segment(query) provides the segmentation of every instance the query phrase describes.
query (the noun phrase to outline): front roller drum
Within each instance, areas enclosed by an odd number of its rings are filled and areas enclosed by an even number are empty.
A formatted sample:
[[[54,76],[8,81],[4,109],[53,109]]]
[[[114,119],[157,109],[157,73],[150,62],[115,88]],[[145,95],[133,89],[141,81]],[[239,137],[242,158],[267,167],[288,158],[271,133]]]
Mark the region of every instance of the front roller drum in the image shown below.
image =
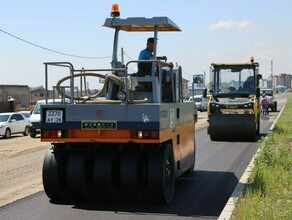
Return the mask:
[[[213,141],[253,141],[255,140],[256,132],[256,124],[254,115],[248,114],[215,114],[210,116],[209,121],[209,129],[210,139]]]

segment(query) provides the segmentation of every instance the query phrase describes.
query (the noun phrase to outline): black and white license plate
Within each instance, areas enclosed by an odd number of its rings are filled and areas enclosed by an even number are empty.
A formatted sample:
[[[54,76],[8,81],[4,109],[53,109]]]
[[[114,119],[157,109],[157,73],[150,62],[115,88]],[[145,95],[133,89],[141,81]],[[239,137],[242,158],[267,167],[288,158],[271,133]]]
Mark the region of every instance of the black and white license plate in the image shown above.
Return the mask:
[[[63,110],[46,110],[46,123],[62,123],[63,121]]]

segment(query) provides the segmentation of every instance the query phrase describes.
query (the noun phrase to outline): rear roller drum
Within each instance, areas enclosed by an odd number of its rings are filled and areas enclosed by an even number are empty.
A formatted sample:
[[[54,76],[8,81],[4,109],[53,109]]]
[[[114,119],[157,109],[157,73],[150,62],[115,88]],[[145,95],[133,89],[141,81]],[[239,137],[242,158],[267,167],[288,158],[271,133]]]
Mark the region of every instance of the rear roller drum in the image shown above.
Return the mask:
[[[171,144],[167,143],[168,144],[163,144],[161,149],[153,152],[149,155],[148,162],[147,176],[148,184],[147,183],[149,197],[151,200],[155,200],[151,202],[165,203],[167,204],[171,202],[173,197],[175,184],[175,163],[173,151]]]

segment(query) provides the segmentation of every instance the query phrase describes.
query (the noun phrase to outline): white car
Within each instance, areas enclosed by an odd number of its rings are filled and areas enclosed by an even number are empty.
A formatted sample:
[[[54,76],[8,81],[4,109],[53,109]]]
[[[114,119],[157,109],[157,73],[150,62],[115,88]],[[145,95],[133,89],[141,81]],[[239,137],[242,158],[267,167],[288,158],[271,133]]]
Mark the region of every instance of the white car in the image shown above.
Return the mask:
[[[203,97],[203,95],[196,95],[192,97],[193,96],[191,96],[188,101],[192,101],[196,104],[197,110],[201,111],[205,111],[207,110],[208,100],[207,98]]]
[[[29,124],[28,120],[24,115],[20,113],[9,112],[7,113],[0,113],[0,136],[2,136],[5,138],[10,138],[12,134],[17,134],[21,133],[25,136],[29,135],[28,134],[28,124]]]

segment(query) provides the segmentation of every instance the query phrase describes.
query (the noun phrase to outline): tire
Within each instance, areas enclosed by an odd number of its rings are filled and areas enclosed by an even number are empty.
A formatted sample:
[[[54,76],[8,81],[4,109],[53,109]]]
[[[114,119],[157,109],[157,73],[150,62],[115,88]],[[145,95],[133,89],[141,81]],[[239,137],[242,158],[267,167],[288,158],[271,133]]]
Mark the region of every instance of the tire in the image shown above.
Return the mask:
[[[86,154],[83,153],[79,151],[75,151],[77,152],[72,152],[69,156],[68,160],[67,173],[68,188],[71,195],[72,195],[73,199],[81,199],[81,200],[87,197],[87,183],[86,172]]]
[[[175,165],[174,156],[173,152],[172,145],[168,143],[162,145],[162,147],[155,151],[150,154],[148,159],[147,180],[147,187],[148,195],[153,202],[168,204],[172,201],[174,193],[175,181]]]
[[[118,178],[118,175],[114,175],[114,167],[114,159],[113,155],[109,152],[97,152],[94,159],[93,172],[93,179],[94,193],[96,197],[96,199],[101,200],[110,200],[118,196],[114,191],[114,178]]]
[[[28,131],[28,127],[26,125],[24,132],[23,131],[23,136],[28,136],[29,132]]]
[[[7,128],[5,131],[4,137],[5,139],[9,139],[11,136],[11,132],[10,128]]]
[[[31,133],[30,136],[31,138],[35,138],[36,136],[36,134],[35,133]]]
[[[274,106],[274,111],[277,112],[277,101]]]
[[[139,185],[139,158],[137,154],[133,153],[127,153],[122,156],[120,163],[120,183],[121,191],[123,198],[131,199],[135,199],[139,198],[139,193],[138,189]]]
[[[42,172],[43,185],[46,195],[50,198],[54,200],[56,200],[60,198],[61,188],[59,182],[60,184],[60,178],[58,166],[58,163],[56,159],[56,155],[53,147],[50,147],[47,151],[45,155],[43,166],[43,174]]]

